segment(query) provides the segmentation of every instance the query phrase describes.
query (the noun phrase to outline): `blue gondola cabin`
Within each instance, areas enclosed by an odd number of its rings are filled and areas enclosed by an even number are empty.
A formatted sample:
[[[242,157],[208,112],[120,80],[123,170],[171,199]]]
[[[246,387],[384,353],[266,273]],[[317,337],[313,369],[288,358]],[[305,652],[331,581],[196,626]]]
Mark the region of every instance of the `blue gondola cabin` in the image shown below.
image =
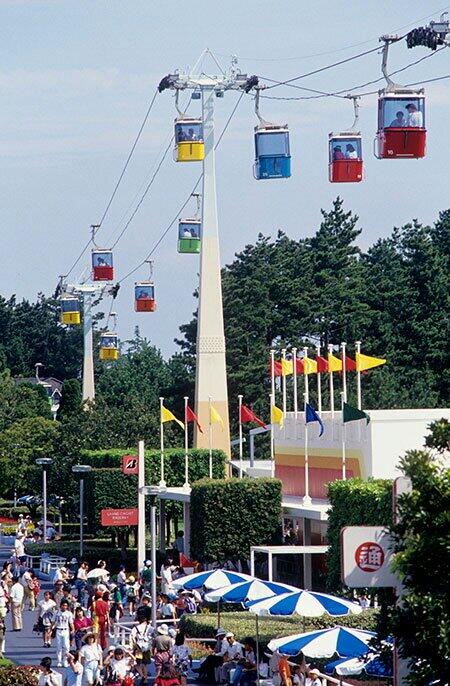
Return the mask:
[[[61,302],[61,323],[69,325],[79,325],[81,320],[80,315],[80,304],[78,298],[74,297],[63,297],[60,302]]]
[[[106,332],[101,335],[100,340],[100,360],[117,360],[119,356],[118,339],[117,335],[113,333]]]
[[[135,283],[135,312],[154,312],[156,309],[155,292],[154,283],[147,281],[145,282],[139,282]]]
[[[106,250],[96,249],[92,251],[92,263],[93,281],[112,281],[114,277],[113,254],[111,250]]]
[[[329,181],[333,183],[357,183],[362,181],[363,175],[362,142],[361,135],[354,132],[345,132],[341,133],[329,133]]]
[[[201,119],[184,118],[175,120],[175,160],[178,162],[185,162],[202,161],[204,158],[204,149],[203,124]]]
[[[178,252],[185,254],[196,254],[200,253],[201,241],[201,221],[194,219],[188,219],[184,220],[179,220],[178,233]]]
[[[257,180],[268,179],[289,178],[291,175],[291,162],[289,138],[289,133],[287,125],[283,126],[271,125],[268,124],[255,127],[255,132],[254,136],[255,144],[255,153],[254,176]]]
[[[380,91],[378,105],[378,125],[375,154],[378,159],[414,158],[418,159],[424,157],[426,152],[425,103],[424,91],[413,91],[406,89],[397,89],[393,91]]]

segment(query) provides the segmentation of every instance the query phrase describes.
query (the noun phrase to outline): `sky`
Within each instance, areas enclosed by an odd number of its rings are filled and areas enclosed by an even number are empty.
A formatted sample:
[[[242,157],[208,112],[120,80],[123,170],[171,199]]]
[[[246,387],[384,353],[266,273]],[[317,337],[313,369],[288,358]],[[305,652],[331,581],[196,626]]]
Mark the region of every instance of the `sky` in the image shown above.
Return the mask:
[[[445,5],[414,0],[381,3],[377,0],[330,0],[275,2],[267,0],[181,2],[141,0],[0,0],[2,57],[0,63],[0,187],[1,207],[0,294],[34,300],[38,292],[52,293],[61,274],[66,273],[89,238],[89,226],[100,220],[156,87],[164,74],[193,65],[204,48],[212,50],[225,68],[236,54],[242,71],[264,79],[285,80],[377,47],[380,34],[404,32],[438,18]],[[244,96],[217,150],[217,184],[222,265],[232,262],[234,254],[255,241],[259,232],[273,237],[280,228],[295,239],[312,235],[320,223],[320,208],[328,209],[338,193],[361,220],[360,247],[365,249],[396,227],[416,218],[425,224],[435,221],[439,211],[450,207],[448,170],[450,79],[427,85],[427,157],[422,160],[376,160],[372,154],[377,112],[376,94],[362,99],[360,124],[365,162],[365,181],[359,184],[329,184],[327,165],[327,133],[350,126],[354,116],[350,101],[334,98],[296,101],[264,100],[260,107],[267,120],[290,124],[292,177],[282,181],[253,180],[253,128],[257,122],[251,97]],[[196,305],[192,294],[198,282],[198,256],[177,255],[175,225],[155,253],[154,273],[158,311],[154,314],[136,314],[133,309],[133,283],[148,276],[144,267],[124,283],[114,305],[121,340],[132,337],[135,326],[167,356],[175,352],[179,325],[188,321]],[[147,255],[186,199],[201,170],[198,164],[175,164],[168,153],[147,196],[114,252],[118,279],[125,275]],[[175,106],[171,90],[158,95],[140,141],[96,241],[106,248],[123,228],[172,135]],[[377,52],[296,82],[300,85],[325,91],[347,89],[380,77],[381,54]],[[399,82],[410,83],[450,73],[450,51],[444,50],[397,76]],[[423,47],[408,50],[404,41],[392,47],[389,67],[394,70],[432,53]],[[220,133],[239,96],[231,92],[216,101],[217,129]],[[270,91],[272,95],[296,98],[306,92],[281,86]],[[70,278],[82,278],[88,273],[87,254]],[[189,113],[199,112],[199,103],[192,102]]]

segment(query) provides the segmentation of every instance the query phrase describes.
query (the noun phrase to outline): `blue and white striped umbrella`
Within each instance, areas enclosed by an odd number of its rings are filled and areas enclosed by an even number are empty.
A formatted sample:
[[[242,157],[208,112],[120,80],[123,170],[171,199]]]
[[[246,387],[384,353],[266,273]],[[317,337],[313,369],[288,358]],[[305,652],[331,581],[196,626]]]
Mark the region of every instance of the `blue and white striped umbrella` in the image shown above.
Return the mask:
[[[346,599],[333,596],[327,594],[303,590],[297,590],[297,591],[259,601],[251,601],[245,604],[250,611],[261,616],[291,616],[295,614],[308,617],[319,616],[326,614],[333,616],[342,616],[361,613],[362,609],[359,605]]]
[[[190,590],[197,589],[216,590],[216,589],[247,581],[253,581],[253,577],[237,572],[219,569],[201,572],[179,578],[173,581],[172,586],[177,590],[181,589]]]
[[[347,658],[359,657],[366,654],[369,650],[368,644],[375,637],[375,633],[367,631],[345,627],[336,626],[332,628],[312,631],[276,639],[269,642],[268,646],[270,650],[279,652],[288,655],[297,655],[301,650],[307,657],[318,658],[330,657],[336,654]]]
[[[252,578],[251,580],[231,585],[212,591],[205,595],[205,600],[209,602],[243,603],[249,601],[253,601],[260,600],[298,590],[297,588],[284,584],[266,581],[256,578]]]
[[[360,658],[358,657],[341,659],[327,664],[324,671],[328,674],[333,674],[335,670],[339,676],[354,676],[362,674],[364,671],[367,675],[388,678],[392,678],[393,672],[391,666],[386,664],[379,655],[374,654]]]

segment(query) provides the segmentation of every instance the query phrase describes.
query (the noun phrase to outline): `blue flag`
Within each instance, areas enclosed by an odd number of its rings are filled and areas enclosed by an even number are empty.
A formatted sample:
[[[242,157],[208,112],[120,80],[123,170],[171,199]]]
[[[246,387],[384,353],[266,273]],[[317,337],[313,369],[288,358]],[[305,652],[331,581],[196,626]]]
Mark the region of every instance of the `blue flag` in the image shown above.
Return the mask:
[[[319,437],[322,436],[324,430],[324,426],[322,421],[320,417],[314,408],[310,404],[306,403],[305,406],[305,422],[308,423],[315,422],[319,422],[320,426],[320,430]]]

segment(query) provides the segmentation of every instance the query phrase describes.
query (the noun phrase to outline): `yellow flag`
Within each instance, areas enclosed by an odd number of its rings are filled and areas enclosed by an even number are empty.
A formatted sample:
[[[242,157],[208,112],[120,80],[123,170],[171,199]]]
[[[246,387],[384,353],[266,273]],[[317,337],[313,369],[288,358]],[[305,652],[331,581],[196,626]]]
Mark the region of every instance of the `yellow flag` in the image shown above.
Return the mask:
[[[184,431],[184,424],[180,420],[176,418],[172,412],[165,407],[163,405],[161,408],[161,423],[169,422],[171,421],[175,421]]]
[[[275,424],[278,424],[281,430],[283,428],[284,420],[284,415],[281,409],[274,405],[272,405],[271,410],[271,422]]]
[[[210,422],[211,424],[215,423],[219,423],[221,425],[222,431],[224,428],[224,423],[223,419],[216,409],[215,409],[213,405],[211,405],[210,410]]]
[[[369,356],[356,352],[355,358],[356,364],[356,371],[359,372],[363,371],[379,366],[386,364],[386,359],[373,357]]]
[[[293,374],[293,364],[292,360],[287,360],[282,358],[281,361],[282,376],[285,376]]]
[[[342,371],[342,360],[339,358],[330,353],[328,353],[328,371],[331,372],[338,372]]]
[[[306,357],[304,357],[302,361],[303,363],[303,373],[306,375],[314,373],[317,373],[317,362],[314,360],[310,358]]]

